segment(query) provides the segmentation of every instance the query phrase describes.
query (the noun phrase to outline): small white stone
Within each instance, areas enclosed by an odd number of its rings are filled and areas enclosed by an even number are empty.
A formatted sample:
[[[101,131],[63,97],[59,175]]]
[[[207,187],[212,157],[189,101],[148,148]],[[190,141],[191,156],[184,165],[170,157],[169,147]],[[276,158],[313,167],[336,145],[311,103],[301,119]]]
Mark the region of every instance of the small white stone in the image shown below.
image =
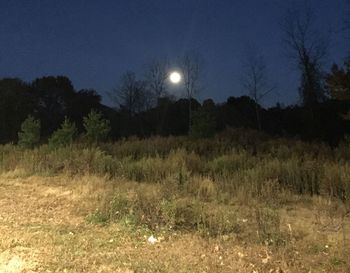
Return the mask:
[[[154,244],[158,242],[157,238],[155,238],[152,234],[148,239],[147,241],[151,244]]]

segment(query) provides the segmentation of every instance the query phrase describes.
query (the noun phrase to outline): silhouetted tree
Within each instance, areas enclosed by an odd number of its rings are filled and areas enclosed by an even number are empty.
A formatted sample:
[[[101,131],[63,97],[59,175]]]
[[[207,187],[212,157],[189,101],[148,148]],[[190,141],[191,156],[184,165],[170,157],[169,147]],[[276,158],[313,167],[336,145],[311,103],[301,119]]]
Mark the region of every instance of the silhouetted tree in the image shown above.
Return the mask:
[[[166,87],[166,83],[168,76],[169,65],[167,61],[165,60],[161,61],[157,60],[155,60],[146,67],[146,82],[147,88],[152,96],[153,100],[154,98],[155,105],[158,105],[159,101],[159,99],[166,95],[167,91]]]
[[[155,112],[157,120],[157,133],[161,135],[162,129],[162,122],[164,113],[163,113],[165,109],[161,103],[161,99],[166,96],[167,96],[167,92],[166,83],[168,76],[169,65],[167,60],[158,61],[156,60],[149,64],[146,69],[146,80],[147,88],[149,91],[150,96],[151,94],[152,105],[156,106],[156,111]]]
[[[189,134],[188,129],[188,100],[183,98],[180,99],[175,102],[167,98],[166,101],[161,102],[167,105],[167,111],[164,117],[164,121],[163,132],[166,135],[184,135]],[[200,103],[194,99],[191,99],[192,110],[195,111],[200,107]]]
[[[29,114],[34,114],[35,110],[35,97],[31,89],[29,84],[26,83],[19,79],[13,79],[8,78],[0,80],[0,143],[5,143],[11,141],[16,141],[17,139],[18,132],[23,121]]]
[[[236,127],[249,128],[256,128],[255,106],[255,102],[251,98],[247,96],[243,96],[238,98],[233,97],[229,97],[225,103],[218,106],[218,115],[217,119],[218,123],[218,128],[222,130],[227,127],[231,127],[238,128]]]
[[[93,89],[82,89],[74,94],[68,102],[67,117],[73,121],[77,125],[77,129],[81,132],[83,131],[83,117],[87,116],[93,109],[102,111],[101,96]]]
[[[71,82],[67,77],[61,76],[54,77],[50,76],[46,77],[39,78],[33,81],[32,86],[37,97],[37,104],[36,108],[38,112],[39,117],[42,123],[43,135],[46,136],[51,135],[51,133],[59,127],[65,116],[67,116],[70,103],[74,97],[75,93],[73,86]]]
[[[273,91],[276,88],[269,82],[267,72],[267,68],[264,61],[262,56],[254,53],[247,56],[246,61],[244,65],[243,76],[242,81],[243,87],[254,101],[255,103],[255,111],[257,127],[260,131],[262,128],[262,124],[260,112],[261,108],[260,106],[262,99]]]
[[[314,21],[312,13],[308,7],[303,10],[288,10],[286,15],[282,23],[282,27],[284,34],[284,41],[289,51],[291,56],[296,62],[301,74],[301,83],[299,88],[301,100],[304,106],[308,107],[312,107],[316,104],[324,100],[325,96],[325,91],[323,87],[323,82],[322,63],[327,53],[327,45],[326,41],[314,27]]]
[[[195,111],[193,112],[192,121],[192,125],[190,133],[191,137],[198,138],[204,138],[213,137],[215,133],[216,129],[215,105],[212,100],[206,100],[205,102],[204,100],[202,107],[200,107]]]
[[[188,120],[188,132],[192,131],[191,130],[192,114],[192,104],[191,106],[193,96],[201,90],[199,84],[201,69],[201,64],[202,62],[198,54],[193,52],[189,52],[184,55],[180,61],[180,64],[182,72],[184,82],[186,97],[188,101],[188,111],[189,115]]]
[[[154,109],[155,114],[156,118],[155,117],[156,129],[156,133],[162,135],[169,135],[171,130],[169,130],[168,125],[167,127],[169,121],[169,117],[171,114],[176,100],[175,98],[168,95],[163,97],[158,100],[158,104],[156,109]]]
[[[344,69],[335,65],[327,77],[327,86],[333,98],[317,104],[317,107],[294,106],[265,109],[258,105],[259,97],[253,96],[231,97],[224,103],[216,104],[211,100],[205,100],[201,106],[195,99],[182,98],[178,100],[164,95],[159,99],[157,107],[148,108],[141,99],[141,106],[132,106],[131,115],[123,108],[119,111],[101,104],[101,98],[96,91],[88,89],[75,92],[72,85],[66,77],[47,77],[38,79],[31,86],[17,79],[0,79],[0,136],[3,143],[16,140],[18,135],[22,146],[33,147],[38,141],[33,132],[38,129],[35,119],[22,126],[24,130],[19,133],[22,121],[30,114],[36,117],[45,118],[46,126],[46,138],[51,127],[55,132],[49,140],[50,146],[58,146],[70,143],[74,130],[73,122],[81,131],[85,128],[87,132],[85,136],[90,143],[94,143],[104,140],[107,133],[111,131],[111,139],[133,135],[144,137],[159,133],[157,129],[158,124],[157,111],[161,110],[162,135],[182,135],[189,134],[196,137],[205,137],[228,127],[257,128],[256,108],[260,109],[259,114],[264,122],[262,129],[272,134],[313,140],[314,139],[323,140],[335,145],[345,134],[350,133],[350,122],[341,118],[350,110],[349,87],[350,64],[346,61]],[[132,76],[130,85],[137,94],[139,90],[138,84],[133,85],[137,80]],[[192,112],[191,131],[188,131],[189,121],[189,104]],[[61,128],[57,130],[63,121],[65,113],[72,123],[64,122]],[[61,117],[61,122],[56,128],[53,124],[57,123]],[[16,128],[17,132],[13,133]]]
[[[120,86],[114,90],[109,94],[114,101],[120,107],[122,111],[126,111],[130,117],[134,116],[135,114],[143,111],[149,108],[150,104],[151,97],[148,90],[147,91],[147,86],[146,82],[141,80],[137,80],[135,73],[131,72],[126,72],[121,78]]]

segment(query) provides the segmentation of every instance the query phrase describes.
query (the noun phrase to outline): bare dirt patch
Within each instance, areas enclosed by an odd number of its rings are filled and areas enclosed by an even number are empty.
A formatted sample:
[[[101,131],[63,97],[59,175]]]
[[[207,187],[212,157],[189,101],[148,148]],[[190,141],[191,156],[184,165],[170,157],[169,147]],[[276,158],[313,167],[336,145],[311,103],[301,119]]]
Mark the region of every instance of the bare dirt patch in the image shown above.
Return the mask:
[[[342,230],[332,229],[332,223],[336,228],[340,222],[340,218],[336,216],[336,210],[332,209],[333,215],[328,210],[315,212],[313,208],[301,207],[292,207],[281,210],[283,217],[280,225],[293,236],[286,244],[278,247],[261,243],[250,242],[248,238],[244,238],[244,229],[241,236],[232,236],[213,238],[205,238],[193,233],[170,232],[163,234],[153,234],[150,230],[119,223],[100,225],[91,224],[86,221],[86,215],[95,208],[100,195],[109,185],[103,178],[89,177],[70,178],[66,177],[38,177],[16,178],[5,176],[0,178],[0,273],[39,272],[117,272],[123,273],[150,272],[286,272],[349,272],[350,265],[346,257],[350,256],[349,242],[350,232],[349,218],[343,224]],[[146,241],[149,235],[164,236],[161,241],[152,245]],[[251,219],[245,220],[247,230],[250,228]]]

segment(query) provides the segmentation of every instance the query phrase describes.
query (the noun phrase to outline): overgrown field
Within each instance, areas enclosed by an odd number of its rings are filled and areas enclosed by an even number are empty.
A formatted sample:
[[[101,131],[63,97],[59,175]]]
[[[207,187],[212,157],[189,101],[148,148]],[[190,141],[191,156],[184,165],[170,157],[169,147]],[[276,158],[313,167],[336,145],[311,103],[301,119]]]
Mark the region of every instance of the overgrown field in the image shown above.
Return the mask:
[[[152,138],[143,140],[132,139],[96,146],[77,144],[64,148],[53,149],[46,145],[30,150],[23,150],[13,145],[0,146],[0,161],[1,181],[7,180],[6,185],[20,181],[32,181],[31,177],[36,177],[35,181],[45,181],[44,187],[63,187],[79,199],[71,213],[81,216],[84,220],[82,234],[98,230],[105,235],[117,226],[130,241],[124,247],[128,249],[133,246],[134,261],[125,261],[130,272],[350,272],[350,143],[344,141],[335,149],[321,143],[304,143],[296,140],[272,139],[264,135],[245,130],[230,130],[212,139],[195,140],[184,137]],[[182,265],[168,257],[155,261],[148,255],[158,255],[156,245],[166,254],[174,244],[185,249],[181,258],[181,253],[176,254]],[[90,272],[88,264],[82,269],[78,258],[68,251],[67,256],[70,266],[66,272]],[[159,239],[155,245],[147,244],[146,238],[152,235]],[[207,244],[210,248],[198,253],[198,245]],[[151,264],[139,263],[142,257],[152,260]],[[123,248],[124,240],[117,237],[118,243],[118,249]],[[96,253],[107,251],[104,247],[95,246]],[[124,268],[123,263],[119,261],[113,266]],[[51,269],[64,268],[54,264]],[[113,246],[108,244],[108,251],[113,251]],[[42,182],[34,184],[38,187],[43,186]],[[107,268],[100,272],[108,272],[109,260]],[[137,248],[142,241],[142,247]]]

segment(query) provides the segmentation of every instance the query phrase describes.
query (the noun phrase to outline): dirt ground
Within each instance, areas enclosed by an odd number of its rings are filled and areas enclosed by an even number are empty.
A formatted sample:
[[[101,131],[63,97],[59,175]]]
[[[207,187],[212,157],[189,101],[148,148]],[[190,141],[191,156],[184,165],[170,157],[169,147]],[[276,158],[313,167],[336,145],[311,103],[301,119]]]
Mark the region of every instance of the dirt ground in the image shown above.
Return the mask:
[[[39,272],[120,272],[128,273],[145,272],[255,272],[350,272],[350,252],[349,248],[350,230],[349,218],[343,219],[333,215],[331,210],[317,211],[310,205],[296,208],[287,207],[280,210],[284,214],[282,225],[294,236],[285,246],[277,247],[245,241],[229,236],[217,238],[204,238],[196,234],[188,233],[170,232],[165,234],[152,234],[149,229],[133,227],[125,223],[115,223],[106,225],[92,224],[85,219],[94,206],[92,201],[98,193],[84,178],[52,177],[19,177],[15,175],[1,175],[0,180],[0,273]],[[152,235],[158,238],[158,242],[150,244],[147,239]],[[81,179],[80,183],[73,183]]]

